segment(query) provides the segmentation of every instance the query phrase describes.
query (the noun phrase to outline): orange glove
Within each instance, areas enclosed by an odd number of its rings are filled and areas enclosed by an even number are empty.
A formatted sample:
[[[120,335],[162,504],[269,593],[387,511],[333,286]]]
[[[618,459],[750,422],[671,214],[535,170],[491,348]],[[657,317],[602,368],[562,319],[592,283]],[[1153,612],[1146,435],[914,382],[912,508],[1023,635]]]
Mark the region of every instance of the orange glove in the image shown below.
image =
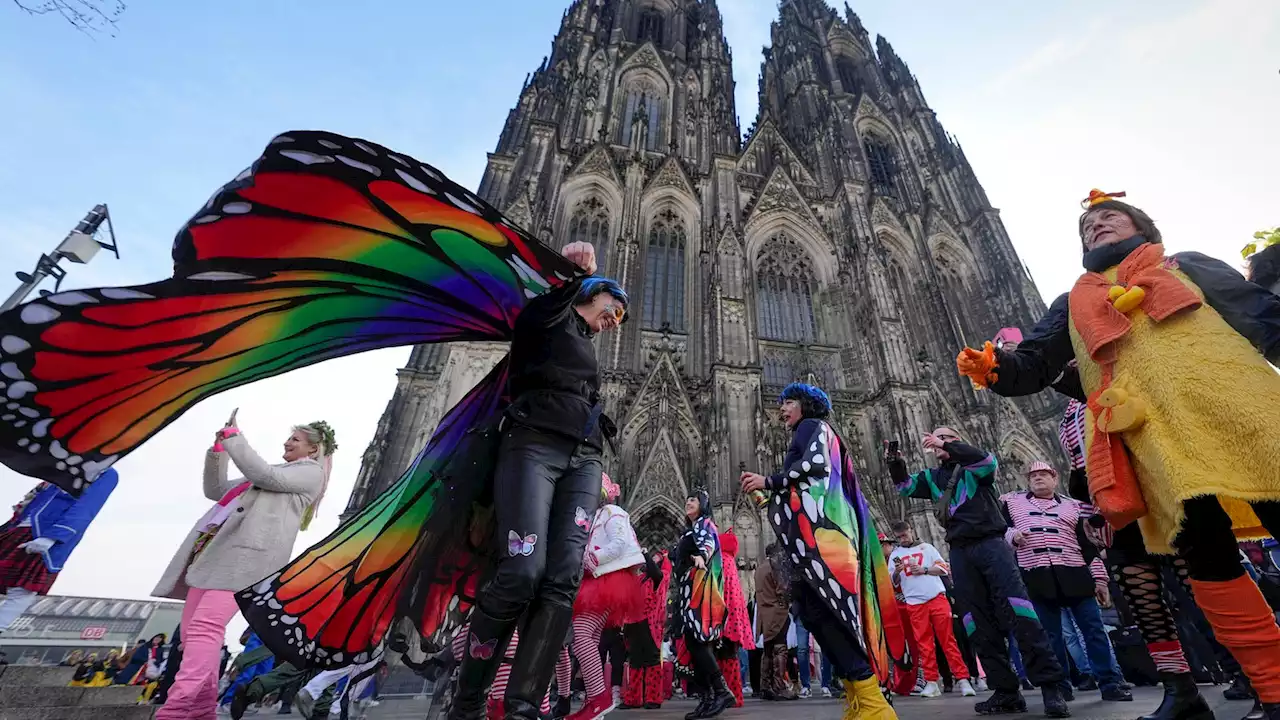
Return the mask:
[[[957,368],[960,375],[969,377],[976,388],[985,388],[996,381],[998,376],[994,371],[998,366],[998,362],[995,356],[995,348],[991,342],[986,342],[981,352],[967,347],[958,354],[956,361]]]

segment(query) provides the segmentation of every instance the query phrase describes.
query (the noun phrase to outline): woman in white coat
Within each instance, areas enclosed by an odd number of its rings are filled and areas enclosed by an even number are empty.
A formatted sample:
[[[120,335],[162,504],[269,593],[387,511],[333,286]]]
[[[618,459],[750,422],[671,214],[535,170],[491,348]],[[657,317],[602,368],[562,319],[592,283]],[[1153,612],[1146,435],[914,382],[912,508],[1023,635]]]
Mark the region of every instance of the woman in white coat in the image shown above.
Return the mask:
[[[584,555],[584,578],[575,601],[573,624],[573,654],[577,658],[586,690],[586,704],[569,720],[596,720],[613,709],[616,704],[605,680],[599,648],[600,639],[604,628],[619,627],[644,618],[646,596],[643,585],[645,558],[627,513],[615,503],[621,490],[605,473],[602,477],[602,504],[591,519],[580,517],[580,525],[590,528],[590,535]]]
[[[157,720],[214,720],[216,708],[219,659],[227,624],[238,610],[234,594],[270,575],[289,561],[296,535],[313,517],[327,482],[331,454],[336,448],[333,431],[325,422],[294,427],[284,444],[283,463],[271,465],[256,453],[234,425],[219,430],[206,457],[203,478],[205,496],[217,503],[197,522],[174,557],[152,595],[186,600],[180,627],[184,654],[182,664],[163,706],[156,714]],[[233,463],[244,477],[228,480],[228,462]]]

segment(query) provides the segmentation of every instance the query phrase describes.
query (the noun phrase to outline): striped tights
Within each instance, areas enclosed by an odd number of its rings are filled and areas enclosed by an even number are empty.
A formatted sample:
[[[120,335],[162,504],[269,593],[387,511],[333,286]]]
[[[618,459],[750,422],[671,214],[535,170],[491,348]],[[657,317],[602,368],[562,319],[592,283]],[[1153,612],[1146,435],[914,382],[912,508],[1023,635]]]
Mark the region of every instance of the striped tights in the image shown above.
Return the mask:
[[[573,620],[573,655],[577,658],[588,698],[598,697],[606,693],[608,689],[604,676],[602,660],[599,645],[601,637],[608,615],[604,614],[583,614],[575,616]]]

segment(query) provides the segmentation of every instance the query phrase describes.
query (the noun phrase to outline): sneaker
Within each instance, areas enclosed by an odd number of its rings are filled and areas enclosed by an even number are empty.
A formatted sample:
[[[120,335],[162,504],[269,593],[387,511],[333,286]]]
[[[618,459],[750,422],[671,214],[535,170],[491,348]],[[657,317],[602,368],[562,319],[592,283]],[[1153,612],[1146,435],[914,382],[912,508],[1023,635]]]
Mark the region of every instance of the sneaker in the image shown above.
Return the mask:
[[[1082,692],[1091,692],[1099,689],[1099,686],[1095,678],[1091,675],[1086,675],[1080,684],[1075,687]]]
[[[974,682],[974,687],[977,692],[989,692],[989,687],[984,677],[980,677]]]
[[[578,711],[568,716],[568,720],[597,720],[615,709],[618,703],[613,698],[611,693],[607,692],[588,700],[586,704]]]
[[[807,687],[803,687],[800,692],[799,697],[802,699],[807,699],[811,697],[811,690]]]
[[[928,682],[922,690],[920,694],[921,698],[931,698],[940,697],[942,694],[941,690],[936,682]]]
[[[827,687],[823,686],[821,690],[822,697],[828,699],[832,697],[831,690]]]
[[[754,691],[751,685],[745,685],[743,688],[743,694],[744,698],[747,697],[754,697]]]
[[[913,696],[920,696],[924,690],[925,684],[923,683],[918,683],[913,689],[910,695]]]
[[[971,697],[976,696],[976,691],[968,679],[961,679],[956,681],[956,687],[964,697]]]

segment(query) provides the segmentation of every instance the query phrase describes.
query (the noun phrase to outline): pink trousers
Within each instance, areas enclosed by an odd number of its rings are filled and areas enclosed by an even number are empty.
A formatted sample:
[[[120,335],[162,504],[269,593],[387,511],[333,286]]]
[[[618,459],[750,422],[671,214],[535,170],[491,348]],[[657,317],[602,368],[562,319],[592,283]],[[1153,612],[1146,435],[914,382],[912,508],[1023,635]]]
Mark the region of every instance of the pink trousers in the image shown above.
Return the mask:
[[[233,591],[191,588],[188,592],[181,620],[180,629],[183,655],[179,671],[163,705],[154,716],[158,720],[215,720],[217,699],[218,672],[227,624],[238,611]]]

